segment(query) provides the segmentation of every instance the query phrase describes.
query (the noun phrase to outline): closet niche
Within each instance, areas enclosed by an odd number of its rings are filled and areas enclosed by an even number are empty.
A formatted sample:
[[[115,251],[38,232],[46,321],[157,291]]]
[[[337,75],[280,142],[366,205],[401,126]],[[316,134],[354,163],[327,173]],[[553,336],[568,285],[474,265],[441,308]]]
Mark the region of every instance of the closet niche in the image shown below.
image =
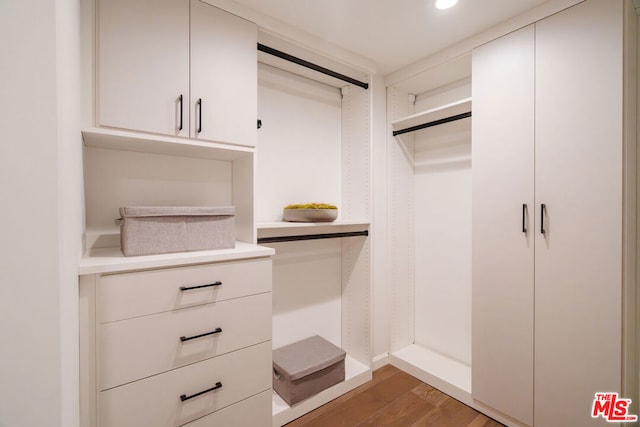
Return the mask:
[[[389,132],[388,147],[390,239],[390,262],[392,294],[391,315],[391,363],[460,400],[470,390],[471,340],[471,171],[471,59],[469,55],[437,67],[387,89]]]
[[[368,235],[370,220],[370,91],[284,60],[260,51],[258,71],[258,116],[262,124],[257,136],[256,211],[258,243],[275,249],[276,254],[273,259],[273,348],[278,348],[314,335],[319,335],[346,351],[345,381],[290,407],[274,391],[273,396],[273,425],[280,426],[366,382],[371,378],[370,281],[370,239]],[[266,34],[259,34],[259,43],[362,81],[368,81],[368,75]],[[290,203],[327,203],[337,205],[339,214],[337,221],[326,223],[306,223],[282,222],[283,208]],[[352,237],[339,237],[346,233]]]

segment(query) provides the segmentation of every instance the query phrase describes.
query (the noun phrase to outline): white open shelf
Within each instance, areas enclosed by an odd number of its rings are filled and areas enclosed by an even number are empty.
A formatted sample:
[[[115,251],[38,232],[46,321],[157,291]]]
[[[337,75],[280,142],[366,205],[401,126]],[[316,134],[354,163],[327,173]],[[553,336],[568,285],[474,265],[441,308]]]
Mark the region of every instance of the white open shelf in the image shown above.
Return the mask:
[[[285,229],[290,228],[294,229],[305,228],[323,227],[334,228],[342,228],[346,226],[359,226],[366,227],[370,225],[370,222],[366,220],[362,221],[337,220],[332,222],[288,222],[284,221],[272,222],[261,222],[257,224],[258,230],[277,229]]]
[[[395,366],[409,373],[422,381],[467,404],[471,404],[471,367],[460,362],[449,358],[439,353],[435,352],[416,344],[412,344],[390,354],[391,363]]]
[[[314,223],[308,222],[288,222],[284,221],[274,222],[263,222],[257,223],[258,237],[270,237],[273,235],[281,235],[287,233],[296,234],[300,233],[307,234],[315,234],[331,232],[350,231],[360,231],[368,228],[371,223],[367,220],[361,221],[341,220],[337,220],[332,222],[318,222]]]
[[[272,400],[273,422],[273,426],[279,427],[311,411],[367,382],[372,378],[372,373],[370,368],[347,355],[345,359],[345,381],[335,385],[291,407],[274,391]]]
[[[227,261],[246,258],[272,256],[275,252],[272,248],[237,241],[234,248],[226,249],[172,253],[153,255],[125,257],[119,247],[89,249],[81,260],[79,266],[79,275],[120,272],[131,270],[178,266],[191,264]]]
[[[159,154],[165,155],[229,161],[234,160],[253,154],[255,149],[250,147],[230,145],[212,142],[208,142],[191,139],[156,135],[102,128],[89,128],[82,131],[84,144],[89,147],[101,148]]]
[[[415,114],[400,119],[392,122],[392,126],[395,131],[409,128],[464,113],[471,111],[471,106],[472,102],[471,98],[466,98],[461,100]]]

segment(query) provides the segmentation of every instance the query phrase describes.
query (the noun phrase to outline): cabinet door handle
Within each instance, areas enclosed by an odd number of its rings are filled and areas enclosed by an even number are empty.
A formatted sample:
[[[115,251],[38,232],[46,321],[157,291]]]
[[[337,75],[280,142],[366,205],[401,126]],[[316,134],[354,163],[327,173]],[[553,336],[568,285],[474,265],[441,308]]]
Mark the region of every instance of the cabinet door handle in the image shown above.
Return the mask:
[[[208,389],[189,396],[182,394],[179,399],[183,402],[190,399],[197,397],[206,393],[214,391],[219,389],[223,387],[221,382],[217,382],[214,387]]]
[[[202,132],[202,100],[200,97],[197,102],[198,110],[198,121],[197,132],[200,133]]]
[[[208,284],[186,287],[188,286],[180,286],[180,291],[185,291],[210,287],[222,286],[222,282],[218,281],[216,281],[216,282]]]
[[[526,234],[527,233],[526,222],[527,204],[522,204],[522,232]]]
[[[540,230],[541,234],[545,234],[544,219],[546,209],[546,205],[545,204],[541,204],[541,210],[540,214],[541,220],[541,228]]]
[[[222,332],[222,329],[218,327],[215,330],[205,333],[189,337],[183,336],[180,337],[180,341],[183,342],[203,337],[212,335],[217,334]]]
[[[180,94],[179,99],[179,124],[178,129],[179,131],[183,130],[183,96],[184,95]]]

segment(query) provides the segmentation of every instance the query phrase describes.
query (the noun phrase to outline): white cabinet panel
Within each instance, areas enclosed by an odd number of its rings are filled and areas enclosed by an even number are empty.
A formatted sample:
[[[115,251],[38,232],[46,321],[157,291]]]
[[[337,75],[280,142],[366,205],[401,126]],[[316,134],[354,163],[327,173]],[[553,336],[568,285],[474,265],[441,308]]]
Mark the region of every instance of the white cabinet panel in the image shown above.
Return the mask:
[[[472,392],[473,398],[528,425],[533,424],[533,354],[534,288],[533,227],[534,205],[533,199],[534,181],[534,27],[530,26],[476,49],[473,53],[473,257],[472,326]]]
[[[266,390],[270,389],[272,377],[271,354],[271,341],[210,359],[165,373],[101,392],[98,400],[99,422],[100,427],[139,427],[143,426],[166,427],[174,427],[182,425]],[[211,391],[219,381],[221,387]],[[181,395],[189,398],[182,402]]]
[[[254,24],[197,0],[191,0],[191,137],[201,139],[255,146],[257,131],[257,28]]]
[[[253,427],[260,425],[256,420],[268,420],[271,418],[272,398],[272,391],[267,391],[230,406],[185,425],[184,427],[210,427],[214,426]],[[270,425],[265,421],[265,426]]]
[[[100,325],[98,335],[98,349],[100,356],[98,386],[100,390],[106,389],[235,350],[271,339],[271,292],[147,316]]]
[[[621,391],[622,224],[623,86],[623,5],[621,1],[595,0],[583,3],[538,23],[536,29],[536,214],[540,214],[540,205],[545,204],[544,235],[540,231],[542,217],[536,219],[535,278],[535,422],[537,426],[599,425],[604,420],[592,420],[589,412],[595,393],[602,391]]]
[[[189,100],[189,0],[99,0],[98,5],[98,50],[97,54],[98,82],[98,121],[100,125],[171,135],[188,136]],[[183,129],[179,130],[181,106],[183,115]],[[183,100],[180,106],[179,98],[182,94]]]
[[[191,266],[186,267],[134,272],[100,276],[98,288],[98,322],[103,323],[214,302],[243,296],[271,291],[271,259],[264,258],[223,263]],[[182,286],[193,289],[180,290]],[[213,284],[217,285],[204,287]]]
[[[98,125],[250,146],[256,146],[257,96],[257,27],[253,23],[197,0],[107,0],[99,1],[98,19],[99,23],[98,48]]]

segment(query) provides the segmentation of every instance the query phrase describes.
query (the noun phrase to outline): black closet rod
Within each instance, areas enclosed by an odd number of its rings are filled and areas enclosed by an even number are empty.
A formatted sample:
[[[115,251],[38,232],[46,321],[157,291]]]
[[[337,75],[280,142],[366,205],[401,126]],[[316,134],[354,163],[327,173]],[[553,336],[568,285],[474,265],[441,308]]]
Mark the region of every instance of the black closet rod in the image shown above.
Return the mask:
[[[392,132],[393,136],[394,136],[419,130],[459,120],[466,118],[473,116],[472,115],[471,111],[463,113],[441,119],[426,123],[395,131]]]
[[[284,236],[268,237],[258,238],[257,240],[258,244],[272,243],[309,240],[325,239],[336,238],[351,237],[362,236],[368,236],[369,234],[368,229],[363,231],[349,232],[328,233],[322,234],[300,235]]]
[[[318,65],[286,53],[259,43],[257,45],[258,50],[278,57],[316,71],[361,87],[365,89],[369,87],[368,83],[357,80],[345,75],[328,69]]]

